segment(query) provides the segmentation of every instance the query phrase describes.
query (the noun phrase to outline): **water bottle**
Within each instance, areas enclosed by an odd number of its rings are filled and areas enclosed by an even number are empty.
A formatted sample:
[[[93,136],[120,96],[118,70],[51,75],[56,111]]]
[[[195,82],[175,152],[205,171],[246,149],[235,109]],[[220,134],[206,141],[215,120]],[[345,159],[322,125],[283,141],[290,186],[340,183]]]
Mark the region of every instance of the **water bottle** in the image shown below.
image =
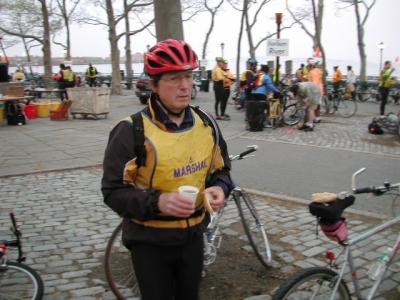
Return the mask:
[[[389,254],[391,251],[391,249],[389,247],[387,250],[380,255],[377,261],[372,264],[368,271],[368,273],[369,277],[373,280],[377,280],[381,275],[383,273],[386,266],[386,264],[389,260],[390,259]]]

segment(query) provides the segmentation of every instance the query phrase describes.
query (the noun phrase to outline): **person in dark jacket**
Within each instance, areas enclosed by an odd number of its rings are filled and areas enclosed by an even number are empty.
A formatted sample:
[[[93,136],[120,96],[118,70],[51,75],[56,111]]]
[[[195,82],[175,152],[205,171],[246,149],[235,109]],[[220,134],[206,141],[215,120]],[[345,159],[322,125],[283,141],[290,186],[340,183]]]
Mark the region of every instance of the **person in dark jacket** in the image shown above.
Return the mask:
[[[132,253],[132,259],[141,294],[141,299],[161,300],[198,299],[199,286],[203,265],[203,234],[210,220],[210,213],[205,210],[205,198],[209,198],[211,207],[215,210],[222,206],[233,185],[230,176],[230,163],[226,144],[214,119],[207,114],[212,126],[204,122],[199,112],[189,105],[193,83],[192,70],[198,67],[197,56],[190,46],[183,41],[169,39],[158,43],[145,54],[144,69],[150,75],[153,93],[148,102],[147,107],[134,117],[140,116],[143,120],[145,156],[144,163],[138,163],[144,159],[137,150],[132,118],[128,117],[117,124],[111,131],[105,153],[103,166],[102,191],[105,203],[123,218],[123,243]],[[177,191],[181,185],[189,185],[197,187],[200,192],[194,202]]]

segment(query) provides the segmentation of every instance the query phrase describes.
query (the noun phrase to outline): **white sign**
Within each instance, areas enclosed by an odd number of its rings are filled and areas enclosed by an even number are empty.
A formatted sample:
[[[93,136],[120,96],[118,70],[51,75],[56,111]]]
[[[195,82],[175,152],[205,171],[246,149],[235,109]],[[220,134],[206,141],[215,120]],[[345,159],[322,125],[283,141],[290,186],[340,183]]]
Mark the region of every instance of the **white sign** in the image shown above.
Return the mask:
[[[288,56],[289,54],[289,39],[271,39],[267,40],[267,56]]]
[[[206,59],[202,59],[198,62],[200,63],[200,67],[207,67],[208,65],[208,60]]]

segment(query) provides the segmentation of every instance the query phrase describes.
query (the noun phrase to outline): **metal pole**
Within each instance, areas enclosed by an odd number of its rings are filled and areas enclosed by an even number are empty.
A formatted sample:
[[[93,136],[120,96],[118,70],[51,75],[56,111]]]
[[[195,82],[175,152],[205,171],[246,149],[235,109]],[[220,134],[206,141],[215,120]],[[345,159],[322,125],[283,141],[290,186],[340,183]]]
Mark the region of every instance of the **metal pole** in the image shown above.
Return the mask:
[[[383,48],[381,48],[380,51],[380,69],[379,69],[381,72],[382,68],[382,64],[383,52]]]
[[[223,59],[224,55],[224,46],[225,44],[223,42],[219,45],[221,45],[221,56]]]
[[[283,13],[276,13],[275,15],[276,19],[277,29],[277,38],[279,41],[280,37],[280,27],[282,20]],[[275,82],[277,86],[279,83],[279,68],[280,60],[278,55],[276,58],[275,76]]]

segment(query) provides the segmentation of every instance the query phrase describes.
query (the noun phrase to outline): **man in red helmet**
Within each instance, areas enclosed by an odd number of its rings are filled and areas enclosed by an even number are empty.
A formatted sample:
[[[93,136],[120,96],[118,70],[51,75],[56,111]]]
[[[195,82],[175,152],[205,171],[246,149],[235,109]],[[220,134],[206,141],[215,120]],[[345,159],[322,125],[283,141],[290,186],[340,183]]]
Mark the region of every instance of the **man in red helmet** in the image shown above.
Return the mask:
[[[216,210],[223,204],[232,187],[230,176],[230,165],[226,144],[214,119],[204,112],[189,106],[193,82],[192,70],[198,67],[197,55],[186,42],[171,39],[159,42],[144,55],[144,68],[151,78],[153,92],[145,109],[138,113],[119,122],[111,132],[105,154],[103,167],[102,190],[105,203],[123,218],[123,243],[132,253],[132,259],[141,294],[141,299],[198,299],[199,284],[203,265],[203,234],[210,219],[210,214],[204,208],[205,194],[209,198],[211,207]],[[178,188],[185,185],[196,186],[199,191],[197,199],[193,201],[178,192]],[[145,132],[143,142],[140,146],[138,135],[140,131]]]

